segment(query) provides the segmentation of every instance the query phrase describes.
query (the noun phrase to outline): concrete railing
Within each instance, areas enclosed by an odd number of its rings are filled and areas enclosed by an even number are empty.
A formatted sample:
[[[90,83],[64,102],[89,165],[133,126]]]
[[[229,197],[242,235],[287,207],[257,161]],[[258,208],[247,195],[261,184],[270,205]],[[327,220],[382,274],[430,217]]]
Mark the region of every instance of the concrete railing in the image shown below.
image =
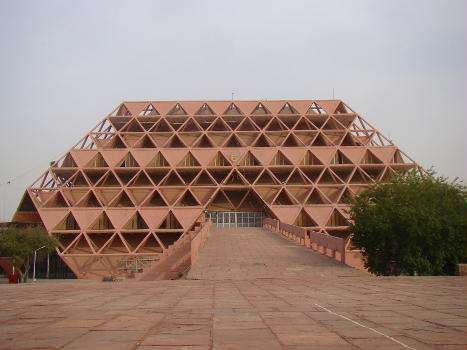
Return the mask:
[[[300,227],[284,223],[276,219],[266,218],[263,222],[263,227],[267,228],[280,233],[289,238],[293,239],[302,245],[311,248],[331,257],[346,264],[346,255],[345,240],[341,238],[313,231]]]
[[[135,280],[147,281],[152,280],[175,279],[179,278],[184,273],[188,270],[195,261],[199,253],[207,239],[208,233],[213,223],[210,220],[203,223],[192,231],[186,234],[162,253],[159,261],[148,269],[135,277]]]

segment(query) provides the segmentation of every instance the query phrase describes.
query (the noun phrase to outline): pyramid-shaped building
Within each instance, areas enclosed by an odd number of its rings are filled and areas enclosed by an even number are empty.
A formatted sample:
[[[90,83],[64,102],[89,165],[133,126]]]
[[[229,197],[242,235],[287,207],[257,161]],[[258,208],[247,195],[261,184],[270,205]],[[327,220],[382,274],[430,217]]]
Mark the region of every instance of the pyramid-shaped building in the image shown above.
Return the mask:
[[[340,100],[282,100],[278,101],[162,101],[124,102],[56,162],[25,192],[13,221],[26,222],[42,222],[50,234],[60,240],[59,255],[79,278],[95,278],[113,273],[125,258],[140,257],[157,260],[159,255],[206,216],[219,226],[257,226],[266,215],[284,222],[344,238],[348,238],[348,223],[346,215],[346,197],[356,195],[376,180],[384,179],[394,173],[413,167],[415,163],[372,126]]]

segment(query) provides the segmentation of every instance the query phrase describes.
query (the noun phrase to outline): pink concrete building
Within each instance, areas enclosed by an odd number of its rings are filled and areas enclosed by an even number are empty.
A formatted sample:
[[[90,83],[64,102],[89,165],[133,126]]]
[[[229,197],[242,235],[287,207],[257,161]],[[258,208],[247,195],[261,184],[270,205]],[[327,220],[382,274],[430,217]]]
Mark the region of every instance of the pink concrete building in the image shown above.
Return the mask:
[[[153,262],[172,244],[195,227],[203,217],[209,217],[216,226],[259,226],[266,215],[290,224],[348,239],[348,231],[345,198],[359,193],[376,180],[384,179],[395,173],[415,166],[414,162],[341,100],[284,100],[280,101],[151,101],[122,103],[58,160],[26,190],[12,221],[42,222],[50,234],[56,236],[60,242],[59,254],[78,278],[98,278],[118,270],[127,258],[140,257]]]

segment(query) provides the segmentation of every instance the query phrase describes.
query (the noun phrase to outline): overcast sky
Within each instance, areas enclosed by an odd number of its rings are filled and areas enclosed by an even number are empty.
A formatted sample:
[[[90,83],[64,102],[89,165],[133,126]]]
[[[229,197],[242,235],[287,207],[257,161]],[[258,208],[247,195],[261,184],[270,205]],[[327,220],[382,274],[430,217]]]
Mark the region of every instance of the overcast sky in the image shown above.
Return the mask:
[[[334,88],[335,97],[343,100],[421,165],[427,168],[433,165],[440,175],[466,178],[466,1],[393,1],[309,1],[95,1],[43,1],[2,1],[0,6],[0,161],[0,220],[10,220],[25,189],[46,170],[50,161],[57,159],[123,100],[139,100],[230,99],[233,91],[236,99],[330,99]]]

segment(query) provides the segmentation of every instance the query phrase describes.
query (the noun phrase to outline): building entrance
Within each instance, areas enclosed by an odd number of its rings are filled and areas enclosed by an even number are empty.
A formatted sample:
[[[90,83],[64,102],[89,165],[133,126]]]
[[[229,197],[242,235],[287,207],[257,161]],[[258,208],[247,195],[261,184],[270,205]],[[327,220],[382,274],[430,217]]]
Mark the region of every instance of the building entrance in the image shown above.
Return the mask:
[[[206,212],[206,219],[212,219],[213,226],[220,227],[261,227],[265,216],[265,212]]]

